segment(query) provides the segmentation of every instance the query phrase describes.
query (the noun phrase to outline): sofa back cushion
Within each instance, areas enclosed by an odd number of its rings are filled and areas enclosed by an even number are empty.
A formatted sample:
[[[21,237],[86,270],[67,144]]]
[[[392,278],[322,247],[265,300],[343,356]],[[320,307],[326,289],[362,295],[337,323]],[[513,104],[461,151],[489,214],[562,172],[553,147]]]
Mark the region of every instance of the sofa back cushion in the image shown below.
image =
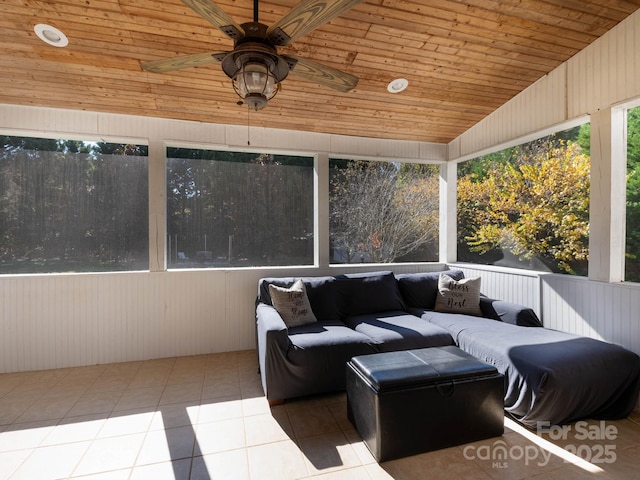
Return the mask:
[[[403,274],[396,275],[400,291],[407,307],[431,310],[435,308],[436,297],[438,293],[438,283],[441,273],[444,273],[456,280],[460,280],[464,278],[464,273],[460,270],[447,270],[445,271]]]
[[[321,277],[303,277],[301,278],[304,284],[309,302],[314,315],[318,321],[327,320],[335,320],[339,318],[339,313],[333,285],[336,279],[331,276],[325,276]],[[285,288],[291,287],[301,277],[269,277],[260,279],[259,284],[257,301],[271,305],[273,304],[269,290],[269,284]]]
[[[398,283],[393,273],[389,271],[339,275],[336,284],[338,303],[340,314],[344,317],[389,311],[406,311],[406,307],[399,289]]]

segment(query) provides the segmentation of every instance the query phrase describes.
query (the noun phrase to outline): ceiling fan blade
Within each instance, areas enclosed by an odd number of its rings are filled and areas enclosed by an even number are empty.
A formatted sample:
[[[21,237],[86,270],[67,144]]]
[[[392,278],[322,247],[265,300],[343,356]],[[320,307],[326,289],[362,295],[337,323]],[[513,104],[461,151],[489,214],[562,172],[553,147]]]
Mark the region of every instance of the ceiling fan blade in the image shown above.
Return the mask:
[[[345,72],[333,68],[307,59],[303,59],[290,55],[281,55],[288,62],[291,67],[291,73],[311,81],[342,92],[347,92],[355,88],[358,82],[358,78]]]
[[[283,17],[268,29],[267,34],[270,40],[276,45],[286,45],[292,41],[314,30],[325,23],[347,11],[363,1],[364,0],[303,0],[294,7]]]
[[[159,60],[141,63],[141,67],[145,70],[155,73],[164,73],[176,70],[204,65],[216,63],[220,61],[228,52],[207,52],[209,53],[204,53]]]
[[[244,31],[240,25],[238,24],[216,4],[210,0],[182,0],[182,2],[223,32],[226,35],[234,40],[244,37]]]

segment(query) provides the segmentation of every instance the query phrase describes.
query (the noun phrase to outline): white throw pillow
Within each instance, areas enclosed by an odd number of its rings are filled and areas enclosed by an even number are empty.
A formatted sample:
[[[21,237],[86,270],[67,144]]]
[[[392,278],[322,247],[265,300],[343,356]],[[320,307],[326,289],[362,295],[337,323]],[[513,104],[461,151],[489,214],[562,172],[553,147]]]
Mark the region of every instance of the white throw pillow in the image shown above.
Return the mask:
[[[301,278],[289,288],[280,287],[272,284],[269,285],[269,291],[273,305],[283,319],[287,327],[289,328],[316,322],[317,320],[311,308],[307,295],[305,286]]]
[[[441,274],[439,278],[438,287],[438,293],[436,297],[435,311],[444,312],[466,314],[478,316],[482,316],[482,312],[480,308],[480,287],[481,281],[480,277],[467,278],[460,280],[456,280],[445,274]]]

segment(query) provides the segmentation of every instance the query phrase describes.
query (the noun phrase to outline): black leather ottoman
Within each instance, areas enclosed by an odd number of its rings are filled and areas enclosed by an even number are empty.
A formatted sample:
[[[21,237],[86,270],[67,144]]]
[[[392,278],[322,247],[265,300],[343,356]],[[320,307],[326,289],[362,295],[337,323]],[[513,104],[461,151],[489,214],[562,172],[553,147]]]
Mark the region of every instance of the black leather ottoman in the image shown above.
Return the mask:
[[[357,356],[347,363],[347,404],[349,418],[378,462],[384,461],[496,436],[502,435],[504,430],[504,414],[503,410],[504,378],[494,367],[483,362],[453,346],[448,346]]]

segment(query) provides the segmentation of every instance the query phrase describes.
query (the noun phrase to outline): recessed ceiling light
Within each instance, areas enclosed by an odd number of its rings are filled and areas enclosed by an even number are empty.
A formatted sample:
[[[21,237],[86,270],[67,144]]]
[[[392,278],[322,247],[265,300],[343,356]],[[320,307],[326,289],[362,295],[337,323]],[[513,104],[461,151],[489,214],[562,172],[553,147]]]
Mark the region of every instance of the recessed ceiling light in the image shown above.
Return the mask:
[[[407,79],[403,78],[398,78],[393,80],[388,84],[387,89],[390,93],[399,93],[403,91],[407,88],[408,84],[409,83]]]
[[[45,24],[38,24],[34,26],[34,31],[39,38],[43,41],[50,45],[57,47],[66,47],[69,43],[68,39],[64,33],[58,29],[52,26]]]

